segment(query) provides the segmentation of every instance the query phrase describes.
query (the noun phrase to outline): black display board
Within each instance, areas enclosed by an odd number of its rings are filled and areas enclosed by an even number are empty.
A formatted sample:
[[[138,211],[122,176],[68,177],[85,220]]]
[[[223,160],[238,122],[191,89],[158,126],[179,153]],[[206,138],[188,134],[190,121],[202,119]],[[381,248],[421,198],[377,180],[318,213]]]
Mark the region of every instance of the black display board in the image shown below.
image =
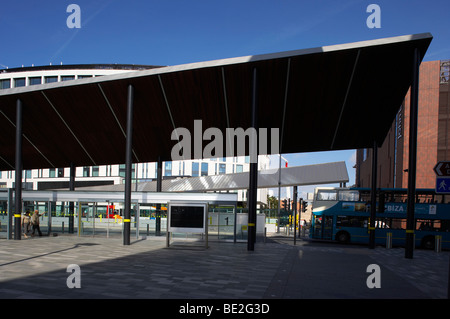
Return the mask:
[[[169,203],[169,232],[182,232],[203,233],[205,232],[206,204],[193,204],[173,203]]]

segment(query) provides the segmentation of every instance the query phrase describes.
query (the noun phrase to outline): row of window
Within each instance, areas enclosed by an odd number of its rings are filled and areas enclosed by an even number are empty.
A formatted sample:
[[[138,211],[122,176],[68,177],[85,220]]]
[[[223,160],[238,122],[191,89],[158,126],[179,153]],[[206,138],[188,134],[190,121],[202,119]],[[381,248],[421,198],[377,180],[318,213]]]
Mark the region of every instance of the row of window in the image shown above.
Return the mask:
[[[203,162],[202,163],[196,162],[192,162],[192,176],[195,177],[208,175],[208,171],[209,163]],[[100,177],[99,166],[85,166],[83,169],[83,177]],[[52,178],[59,177],[65,177],[65,172],[64,168],[50,168],[48,177]],[[226,164],[218,163],[210,163],[215,165],[215,174],[226,174]],[[165,162],[164,167],[164,176],[172,176],[172,162]],[[125,177],[126,171],[125,164],[121,164],[119,167],[119,176]],[[243,172],[243,165],[239,164],[233,164],[234,172],[239,173]],[[185,176],[185,162],[181,162],[178,175],[181,176]],[[32,170],[24,170],[24,178],[28,179],[32,178]],[[108,165],[106,175],[108,176],[112,176],[111,167]],[[135,164],[132,164],[132,178],[135,178]],[[12,178],[13,171],[7,171],[7,178]],[[42,170],[38,170],[38,177],[44,177]],[[0,178],[2,178],[2,173],[0,170]],[[144,175],[147,176],[148,172]],[[156,169],[155,171],[155,177],[156,175]]]
[[[36,77],[23,77],[11,79],[4,79],[0,80],[0,89],[7,89],[12,88],[11,84],[15,84],[13,87],[22,87],[26,86],[26,82],[28,78],[28,85],[37,85],[45,83],[51,83],[58,82],[58,76],[46,76],[42,77],[38,76]],[[60,75],[60,81],[65,81],[77,79],[88,78],[92,77],[92,75],[78,75],[77,77],[74,75]],[[43,77],[44,82],[41,81]]]
[[[416,230],[431,231],[443,231],[447,232],[450,231],[450,220],[418,219],[416,219]],[[336,227],[348,227],[367,228],[369,223],[368,217],[360,216],[337,216],[336,221]],[[392,229],[406,229],[406,218],[378,218],[377,216],[375,223],[375,228]]]
[[[192,177],[207,176],[209,168],[209,163],[205,162],[200,163],[198,162],[192,162]],[[226,174],[226,163],[210,163],[215,165],[215,169],[214,174]],[[172,176],[172,162],[165,162],[165,169],[164,176]],[[239,173],[243,172],[243,165],[239,164],[233,165],[235,173]],[[185,173],[185,164],[186,163],[182,162],[179,168],[179,175],[184,177]]]

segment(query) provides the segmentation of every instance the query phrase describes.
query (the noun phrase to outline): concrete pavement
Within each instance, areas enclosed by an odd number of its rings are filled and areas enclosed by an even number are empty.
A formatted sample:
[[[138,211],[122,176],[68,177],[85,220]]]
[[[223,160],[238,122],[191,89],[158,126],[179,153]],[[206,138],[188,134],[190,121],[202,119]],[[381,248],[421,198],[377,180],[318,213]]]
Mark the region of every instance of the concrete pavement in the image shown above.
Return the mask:
[[[405,259],[403,248],[386,249],[381,247],[371,250],[366,247],[304,241],[300,241],[294,246],[291,238],[279,237],[268,237],[265,243],[260,241],[256,243],[254,251],[248,252],[246,244],[218,242],[210,239],[209,248],[205,249],[203,243],[180,239],[173,242],[170,248],[166,248],[165,237],[149,237],[143,240],[134,240],[130,246],[123,246],[121,238],[103,238],[81,237],[74,235],[62,235],[55,237],[36,237],[19,241],[0,239],[0,299],[30,298],[69,299],[209,299],[232,300],[253,299],[263,300],[274,299],[392,299],[446,299],[447,295],[449,252],[436,253],[432,251],[415,250],[413,260]],[[366,268],[373,263],[379,265],[381,288],[368,288],[366,281],[370,274]],[[67,279],[72,273],[66,270],[71,263],[79,266],[81,288],[68,288]]]

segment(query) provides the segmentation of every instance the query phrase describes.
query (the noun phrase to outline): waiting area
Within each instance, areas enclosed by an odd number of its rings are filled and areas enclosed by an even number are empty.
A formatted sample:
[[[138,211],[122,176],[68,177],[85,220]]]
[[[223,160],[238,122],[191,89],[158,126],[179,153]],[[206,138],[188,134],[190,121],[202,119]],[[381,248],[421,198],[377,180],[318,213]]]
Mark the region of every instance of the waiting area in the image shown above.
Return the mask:
[[[52,236],[71,233],[81,236],[112,237],[117,238],[123,236],[124,215],[123,192],[67,191],[25,191],[21,194],[23,199],[22,216],[27,212],[31,214],[37,210],[39,214],[40,231],[45,235]],[[165,236],[168,228],[168,208],[170,203],[207,203],[207,234],[220,240],[231,241],[247,241],[247,232],[248,216],[247,212],[237,208],[237,194],[227,193],[178,193],[132,192],[131,227],[131,238],[145,238],[149,236]],[[0,238],[12,239],[14,230],[14,209],[13,190],[0,191]],[[171,236],[177,237],[194,238],[201,235],[186,233],[172,233]],[[260,213],[259,224],[260,233],[264,232],[265,215]],[[32,231],[31,225],[28,230],[23,229],[22,237],[30,236]]]

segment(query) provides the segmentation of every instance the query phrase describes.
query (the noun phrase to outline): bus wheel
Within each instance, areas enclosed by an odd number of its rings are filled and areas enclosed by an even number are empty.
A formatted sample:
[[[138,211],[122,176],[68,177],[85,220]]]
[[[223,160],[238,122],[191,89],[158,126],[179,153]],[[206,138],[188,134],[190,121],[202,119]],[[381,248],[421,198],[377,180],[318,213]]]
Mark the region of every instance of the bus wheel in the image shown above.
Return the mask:
[[[336,241],[338,241],[340,243],[348,243],[350,240],[350,235],[349,233],[345,231],[341,231],[336,234]]]
[[[434,249],[435,241],[435,240],[434,236],[427,236],[423,238],[421,244],[422,248],[427,249]]]

